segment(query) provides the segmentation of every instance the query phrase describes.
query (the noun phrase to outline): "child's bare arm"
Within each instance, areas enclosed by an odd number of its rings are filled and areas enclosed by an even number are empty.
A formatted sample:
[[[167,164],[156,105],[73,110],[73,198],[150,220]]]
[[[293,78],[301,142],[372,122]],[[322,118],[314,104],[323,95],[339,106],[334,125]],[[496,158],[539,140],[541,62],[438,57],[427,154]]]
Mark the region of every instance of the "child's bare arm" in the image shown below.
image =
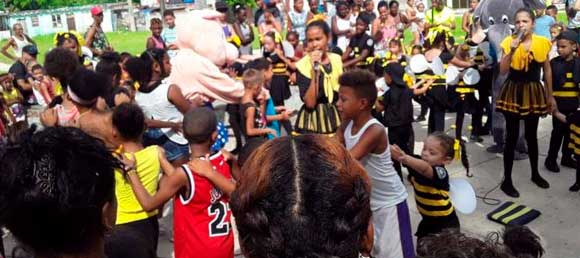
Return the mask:
[[[255,111],[255,107],[250,107],[245,110],[246,121],[244,121],[246,129],[246,134],[249,136],[257,136],[270,134],[277,135],[277,133],[273,130],[269,128],[255,128],[254,125]]]
[[[370,153],[374,153],[378,151],[383,151],[387,147],[388,141],[386,136],[385,129],[381,126],[377,125],[373,125],[368,128],[363,134],[360,139],[355,145],[349,152],[355,159],[360,160],[364,157]],[[378,150],[376,149],[381,146],[384,146],[382,150]]]
[[[391,145],[391,157],[396,160],[407,166],[412,168],[413,170],[427,178],[432,179],[434,174],[433,169],[427,162],[420,159],[415,158],[405,153],[396,145]]]
[[[162,170],[164,175],[169,176],[173,175],[175,173],[176,169],[166,158],[165,154],[165,150],[162,147],[158,146],[158,156],[160,164],[160,166]]]
[[[413,94],[416,95],[422,95],[426,93],[427,92],[434,81],[434,79],[431,79],[427,80],[423,79],[414,85],[413,86]]]
[[[554,118],[555,117],[559,120],[564,123],[568,123],[567,122],[566,116],[557,110],[556,109],[553,113]]]
[[[235,189],[235,185],[232,181],[221,174],[216,172],[209,160],[209,155],[207,155],[205,159],[196,159],[189,162],[188,165],[191,171],[197,174],[206,178],[219,189],[223,192],[229,196]]]
[[[468,68],[474,65],[474,62],[470,61],[466,61],[461,59],[456,56],[450,61],[450,65],[451,64],[460,68]]]
[[[150,212],[160,207],[169,200],[182,188],[187,184],[187,179],[185,173],[174,173],[173,175],[164,177],[159,183],[158,189],[155,195],[151,196],[147,190],[146,190],[135,171],[134,170],[127,173],[130,184],[134,192],[137,199],[145,211]]]

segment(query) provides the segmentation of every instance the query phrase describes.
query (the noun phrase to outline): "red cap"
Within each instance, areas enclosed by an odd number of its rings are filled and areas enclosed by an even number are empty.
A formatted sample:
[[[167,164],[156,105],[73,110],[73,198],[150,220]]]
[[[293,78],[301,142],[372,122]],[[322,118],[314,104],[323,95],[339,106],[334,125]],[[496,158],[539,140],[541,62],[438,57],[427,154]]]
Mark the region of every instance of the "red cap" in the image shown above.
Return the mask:
[[[93,16],[103,13],[103,9],[99,6],[94,6],[96,7],[92,7],[90,10],[90,11]]]

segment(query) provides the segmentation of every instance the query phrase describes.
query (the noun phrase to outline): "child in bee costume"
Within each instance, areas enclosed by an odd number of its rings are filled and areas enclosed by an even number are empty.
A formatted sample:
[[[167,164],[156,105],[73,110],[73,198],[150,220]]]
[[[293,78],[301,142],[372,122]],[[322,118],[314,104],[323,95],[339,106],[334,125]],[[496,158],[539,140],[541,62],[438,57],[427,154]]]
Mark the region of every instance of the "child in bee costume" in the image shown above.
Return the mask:
[[[563,31],[556,39],[558,47],[559,56],[550,61],[553,75],[553,93],[559,112],[567,115],[575,112],[579,105],[578,97],[579,93],[580,75],[580,58],[575,55],[577,44],[578,34],[573,31]],[[561,146],[562,152],[561,165],[573,168],[576,168],[576,163],[572,158],[572,149],[568,148],[570,141],[570,134],[568,126],[558,119],[553,117],[553,129],[551,135],[549,148],[547,157],[545,161],[545,167],[552,172],[560,172],[557,162],[558,154]]]

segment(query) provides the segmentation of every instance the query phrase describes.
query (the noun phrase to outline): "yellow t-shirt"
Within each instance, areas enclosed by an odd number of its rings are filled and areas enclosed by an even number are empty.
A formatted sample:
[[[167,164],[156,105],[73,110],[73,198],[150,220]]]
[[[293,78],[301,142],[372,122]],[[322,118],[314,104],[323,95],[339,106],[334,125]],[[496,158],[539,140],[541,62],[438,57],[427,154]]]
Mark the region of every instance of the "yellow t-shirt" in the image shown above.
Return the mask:
[[[148,213],[144,211],[137,199],[128,181],[123,177],[122,173],[117,172],[115,175],[116,187],[115,189],[118,206],[117,211],[117,218],[116,225],[124,224],[141,220],[157,215],[157,210]],[[158,186],[158,181],[161,170],[158,155],[158,146],[151,146],[135,153],[137,173],[141,182],[148,192],[152,195],[156,193]]]
[[[437,9],[430,9],[425,12],[425,16],[427,23],[433,25],[450,24],[454,24],[455,20],[455,16],[453,12],[450,8],[445,7],[440,11],[435,10]]]
[[[523,45],[518,46],[515,51],[512,57],[510,66],[514,69],[520,71],[528,71],[528,66],[531,61],[535,61],[538,63],[543,63],[547,61],[548,55],[551,49],[551,42],[547,38],[532,34],[532,41],[530,45],[530,49],[526,51]],[[514,38],[512,36],[508,36],[502,41],[501,46],[505,54],[511,54],[511,43]]]

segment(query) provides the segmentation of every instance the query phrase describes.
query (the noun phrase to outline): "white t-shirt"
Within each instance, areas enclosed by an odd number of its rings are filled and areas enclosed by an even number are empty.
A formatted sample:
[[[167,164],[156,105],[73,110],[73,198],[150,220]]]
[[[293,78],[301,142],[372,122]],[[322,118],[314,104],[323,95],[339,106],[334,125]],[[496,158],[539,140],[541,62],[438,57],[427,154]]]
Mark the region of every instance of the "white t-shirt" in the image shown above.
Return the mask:
[[[408,194],[405,187],[393,166],[393,164],[390,153],[390,148],[388,145],[384,153],[378,154],[370,153],[360,160],[366,171],[371,181],[371,194],[370,199],[371,210],[374,211],[386,207],[392,207],[406,200]],[[356,135],[352,135],[352,131],[353,121],[349,122],[344,133],[345,146],[348,150],[352,149],[360,140],[360,138],[369,127],[375,124],[382,125],[379,121],[373,118],[366,123],[359,131]]]

